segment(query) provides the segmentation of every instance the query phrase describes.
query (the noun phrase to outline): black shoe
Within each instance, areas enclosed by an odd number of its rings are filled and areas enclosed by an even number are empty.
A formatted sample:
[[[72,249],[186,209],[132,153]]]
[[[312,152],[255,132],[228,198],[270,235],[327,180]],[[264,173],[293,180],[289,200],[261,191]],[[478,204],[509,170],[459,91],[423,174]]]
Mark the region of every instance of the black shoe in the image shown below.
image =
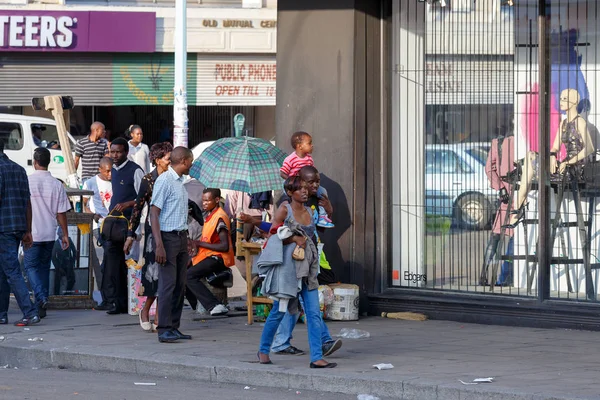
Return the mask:
[[[158,341],[161,343],[172,343],[176,342],[179,338],[173,331],[167,331],[163,333],[158,335]]]
[[[335,368],[337,365],[337,363],[330,363],[323,365],[318,365],[311,362],[310,364],[310,368]]]
[[[40,319],[41,319],[45,318],[47,314],[46,310],[43,306],[43,305],[38,307],[38,315]]]
[[[0,325],[7,324],[8,324],[8,318],[0,318]]]
[[[292,346],[287,347],[287,348],[277,352],[274,354],[285,355],[302,355],[306,354],[301,350],[293,346]]]
[[[116,315],[122,313],[122,311],[115,306],[111,307],[106,313],[110,315]]]
[[[185,340],[191,340],[193,336],[184,334],[177,329],[173,329],[171,332],[176,335],[178,339]]]
[[[340,349],[342,346],[342,339],[338,339],[333,341],[328,342],[323,345],[322,346],[322,352],[323,356],[328,356],[332,354],[336,351]]]
[[[115,307],[111,304],[104,302],[98,305],[98,306],[94,308],[95,310],[106,311],[110,310]]]
[[[23,318],[15,322],[14,325],[18,327],[24,327],[35,324],[39,323],[41,320],[38,315],[36,315],[30,318]]]

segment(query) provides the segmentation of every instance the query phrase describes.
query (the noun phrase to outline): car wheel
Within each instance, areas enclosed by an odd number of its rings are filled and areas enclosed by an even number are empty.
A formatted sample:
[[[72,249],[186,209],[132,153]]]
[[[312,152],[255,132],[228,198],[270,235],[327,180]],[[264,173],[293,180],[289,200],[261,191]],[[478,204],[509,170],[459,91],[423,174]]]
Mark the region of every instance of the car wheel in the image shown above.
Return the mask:
[[[459,226],[466,229],[475,230],[482,230],[489,226],[489,225],[493,211],[490,203],[482,194],[469,194],[460,198],[457,202],[455,210],[455,216]]]

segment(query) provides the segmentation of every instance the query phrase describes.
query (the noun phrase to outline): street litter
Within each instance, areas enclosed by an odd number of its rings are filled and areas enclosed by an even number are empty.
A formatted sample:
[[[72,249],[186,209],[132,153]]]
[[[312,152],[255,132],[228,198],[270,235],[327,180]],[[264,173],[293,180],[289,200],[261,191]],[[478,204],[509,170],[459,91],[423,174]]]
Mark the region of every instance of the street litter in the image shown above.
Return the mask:
[[[340,332],[340,333],[336,336],[348,339],[354,339],[367,338],[371,337],[369,332],[357,329],[342,328]]]
[[[43,341],[43,338],[39,337],[35,337],[33,338],[29,338],[28,341],[35,341],[33,342],[39,341]]]
[[[152,382],[134,382],[134,385],[145,386],[156,386],[156,383]]]
[[[360,394],[357,396],[357,400],[380,400],[380,398],[372,395],[366,394]]]
[[[5,365],[1,367],[0,368],[5,369],[6,369],[10,366],[9,365],[10,364]]]
[[[420,321],[424,321],[429,318],[425,315],[420,313],[408,312],[382,312],[380,316],[384,318],[404,320]]]
[[[250,387],[249,386],[245,386],[244,389],[245,390],[250,390]]]
[[[5,337],[4,336],[0,336],[0,341],[4,341],[5,339]]]
[[[24,328],[24,331],[28,331],[31,329],[29,328]]]
[[[480,383],[493,383],[494,379],[493,377],[489,377],[487,378],[477,378],[472,381],[474,382],[465,382],[461,380],[458,381],[465,385],[476,385]]]
[[[395,367],[391,364],[387,363],[379,363],[381,364],[377,364],[373,365],[373,367],[378,369],[379,370],[383,370],[392,369]]]

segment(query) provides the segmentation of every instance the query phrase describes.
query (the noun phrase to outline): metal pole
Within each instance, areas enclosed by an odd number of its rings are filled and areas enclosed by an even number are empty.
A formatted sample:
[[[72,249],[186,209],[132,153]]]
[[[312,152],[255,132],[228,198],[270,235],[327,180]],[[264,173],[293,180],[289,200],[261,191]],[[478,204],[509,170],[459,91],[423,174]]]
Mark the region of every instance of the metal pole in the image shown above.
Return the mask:
[[[175,17],[175,56],[174,67],[175,71],[174,88],[174,131],[173,140],[174,146],[181,146],[188,147],[188,112],[186,84],[187,62],[187,22],[186,9],[187,7],[186,0],[176,0]]]
[[[539,185],[538,198],[539,220],[539,234],[537,250],[538,258],[538,299],[541,303],[550,297],[550,269],[552,250],[549,245],[551,224],[550,219],[550,197],[551,191],[549,171],[550,147],[550,98],[551,94],[550,85],[551,70],[549,48],[549,5],[546,0],[538,0],[538,37],[539,83],[539,130],[538,134],[539,154]]]

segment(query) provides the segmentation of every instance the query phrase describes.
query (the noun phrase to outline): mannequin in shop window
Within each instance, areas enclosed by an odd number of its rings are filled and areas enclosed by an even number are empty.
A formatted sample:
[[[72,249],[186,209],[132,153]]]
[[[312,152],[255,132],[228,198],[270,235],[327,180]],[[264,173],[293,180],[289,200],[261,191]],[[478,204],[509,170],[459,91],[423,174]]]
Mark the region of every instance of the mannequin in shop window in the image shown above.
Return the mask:
[[[492,189],[497,190],[500,204],[493,225],[492,232],[489,239],[484,256],[484,261],[480,277],[480,285],[484,286],[488,286],[488,273],[489,267],[497,253],[503,248],[502,243],[504,238],[508,238],[507,254],[511,254],[513,230],[501,227],[507,220],[508,207],[514,186],[501,178],[505,176],[513,169],[514,159],[514,139],[512,126],[508,128],[504,127],[499,129],[498,137],[492,140],[485,167],[485,171]],[[512,273],[511,266],[507,261],[502,267],[501,275],[495,283],[497,285],[512,285]]]
[[[580,179],[583,166],[589,155],[595,151],[586,119],[581,116],[578,110],[580,95],[576,89],[566,89],[561,92],[560,99],[560,110],[566,113],[566,118],[561,122],[550,151],[550,171],[553,181],[562,181],[563,174],[567,172],[576,180]],[[509,228],[515,228],[524,218],[527,205],[526,199],[534,177],[538,177],[539,167],[539,158],[537,153],[529,152],[525,158],[520,183],[511,217],[510,223],[505,226]],[[565,146],[566,155],[562,160],[558,160],[557,156],[560,150],[561,144]]]

